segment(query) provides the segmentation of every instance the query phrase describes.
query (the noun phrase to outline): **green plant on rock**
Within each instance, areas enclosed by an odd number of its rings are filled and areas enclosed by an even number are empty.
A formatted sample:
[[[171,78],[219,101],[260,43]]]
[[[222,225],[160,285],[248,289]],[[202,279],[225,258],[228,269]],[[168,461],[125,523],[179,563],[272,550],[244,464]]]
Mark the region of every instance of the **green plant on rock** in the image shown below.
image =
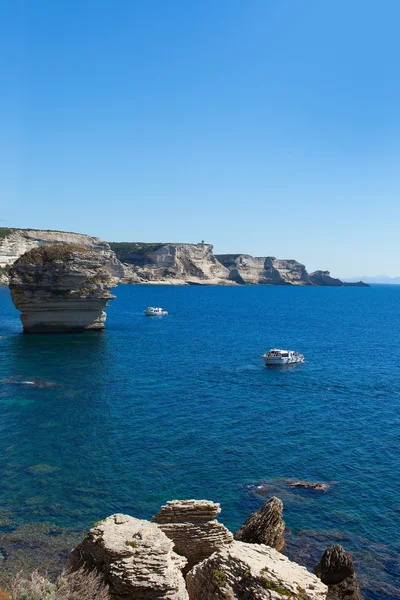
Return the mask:
[[[134,548],[138,548],[138,545],[136,541],[126,541],[125,543],[126,545],[131,547]]]
[[[219,587],[223,587],[225,586],[227,581],[227,577],[225,573],[222,572],[217,569],[216,568],[213,572],[213,576],[216,584]]]
[[[300,600],[307,600],[308,596],[306,590],[299,585],[297,585],[297,596],[299,599]]]
[[[267,575],[272,575],[267,568],[261,569],[261,580],[265,588],[278,593],[283,596],[293,596],[292,591],[286,588],[281,584],[284,583],[280,580],[277,582],[269,578]]]

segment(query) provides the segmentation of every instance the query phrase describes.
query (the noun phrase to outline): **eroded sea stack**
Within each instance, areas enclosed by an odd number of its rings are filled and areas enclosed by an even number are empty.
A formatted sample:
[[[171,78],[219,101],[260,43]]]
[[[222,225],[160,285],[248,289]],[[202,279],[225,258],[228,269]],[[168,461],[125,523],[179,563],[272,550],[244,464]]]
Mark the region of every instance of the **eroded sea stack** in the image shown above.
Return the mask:
[[[10,289],[13,302],[17,309],[21,311],[21,318],[25,332],[68,332],[103,329],[106,315],[103,310],[111,299],[116,298],[109,291],[117,285],[117,279],[112,275],[114,255],[111,251],[99,252],[88,247],[71,244],[65,245],[60,244],[43,246],[31,250],[19,257],[10,270]]]

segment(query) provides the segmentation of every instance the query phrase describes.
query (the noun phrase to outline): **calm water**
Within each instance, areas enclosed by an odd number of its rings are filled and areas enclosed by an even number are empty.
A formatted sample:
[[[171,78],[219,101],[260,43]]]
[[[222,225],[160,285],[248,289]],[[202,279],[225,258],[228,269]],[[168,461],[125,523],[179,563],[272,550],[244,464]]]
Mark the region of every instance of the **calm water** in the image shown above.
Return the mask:
[[[214,287],[122,286],[116,290],[117,298],[108,309],[107,331],[99,333],[60,335],[22,335],[19,317],[5,288],[0,288],[0,532],[0,566],[13,565],[13,553],[22,549],[35,557],[35,547],[54,548],[34,537],[42,522],[63,528],[43,529],[43,536],[63,539],[65,532],[86,529],[95,521],[117,511],[149,519],[168,498],[209,498],[222,503],[221,521],[234,530],[273,493],[283,498],[288,532],[288,554],[312,567],[326,545],[339,542],[353,552],[367,599],[392,598],[400,596],[400,510],[399,506],[400,442],[400,286],[378,286],[370,288]],[[260,354],[274,345],[298,349],[306,355],[306,364],[283,368],[263,368]],[[291,489],[286,482],[292,478],[331,483],[327,492]],[[141,310],[149,304],[165,306],[171,315],[162,319],[144,317]],[[22,383],[33,380],[44,382],[40,387]]]

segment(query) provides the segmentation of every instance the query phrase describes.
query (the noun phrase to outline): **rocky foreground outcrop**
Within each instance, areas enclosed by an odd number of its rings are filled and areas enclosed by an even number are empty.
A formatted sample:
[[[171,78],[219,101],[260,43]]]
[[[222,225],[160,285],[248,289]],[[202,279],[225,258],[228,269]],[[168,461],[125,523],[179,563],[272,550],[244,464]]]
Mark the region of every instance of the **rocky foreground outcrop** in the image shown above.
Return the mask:
[[[352,557],[342,546],[337,545],[327,548],[315,570],[316,575],[328,586],[328,591],[327,600],[360,600],[360,588],[359,583],[356,577],[355,569]]]
[[[173,542],[154,524],[122,514],[114,514],[93,527],[83,541],[70,555],[69,566],[72,571],[84,567],[90,570],[95,569],[101,573],[109,588],[110,595],[113,600],[187,600],[188,596],[183,575],[181,571],[187,561],[173,550]]]
[[[258,545],[235,541],[193,568],[187,575],[187,587],[190,600],[224,600],[228,599],[247,600],[265,600],[289,598],[293,600],[325,600],[327,592],[327,588],[319,579],[308,572],[306,568],[294,563],[275,550],[265,545]]]
[[[91,248],[70,244],[65,245],[47,245],[30,250],[19,258],[10,270],[10,288],[12,299],[17,309],[21,311],[21,318],[25,332],[67,332],[103,329],[106,315],[103,309],[114,296],[109,292],[119,281],[110,274],[113,257],[111,252],[99,252]]]
[[[251,543],[267,545],[279,551],[284,547],[285,543],[283,535],[285,524],[282,517],[283,509],[283,502],[274,496],[267,501],[263,507],[250,515],[242,526],[235,534],[235,540]]]
[[[85,538],[72,552],[69,559],[69,567],[72,572],[84,568],[98,571],[109,588],[111,600],[228,600],[360,600],[359,595],[351,595],[355,590],[359,594],[351,556],[339,546],[328,548],[316,570],[318,577],[269,546],[254,540],[259,539],[280,539],[284,525],[281,517],[283,504],[276,498],[272,498],[265,506],[251,515],[240,530],[245,538],[246,523],[251,543],[234,539],[227,529],[215,520],[220,511],[219,504],[205,500],[174,500],[164,505],[151,522],[116,513],[93,526]]]
[[[187,571],[219,549],[233,541],[232,533],[214,518],[221,512],[220,504],[205,500],[175,500],[169,502],[153,517],[152,521],[158,524],[160,528],[174,543],[175,551],[187,558],[188,564],[184,571]]]

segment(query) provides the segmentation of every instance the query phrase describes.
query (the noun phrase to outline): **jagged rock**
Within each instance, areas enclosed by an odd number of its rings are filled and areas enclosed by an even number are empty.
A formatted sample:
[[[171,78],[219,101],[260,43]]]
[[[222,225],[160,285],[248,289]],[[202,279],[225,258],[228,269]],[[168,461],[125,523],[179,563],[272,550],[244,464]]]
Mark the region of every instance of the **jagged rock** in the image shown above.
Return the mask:
[[[103,574],[104,580],[109,586],[111,600],[187,600],[188,597],[181,569],[185,566],[186,560],[173,551],[173,542],[154,524],[122,514],[114,514],[103,521],[95,524],[81,544],[70,554],[69,565],[72,570],[76,570],[83,566],[89,569],[96,569]]]
[[[233,283],[228,281],[228,270],[217,260],[212,251],[214,247],[210,244],[164,244],[124,243],[109,243],[112,249],[125,268],[124,282],[192,284],[222,284]]]
[[[283,509],[283,504],[281,500],[273,496],[266,502],[264,506],[250,515],[242,526],[235,534],[234,538],[244,542],[256,544],[265,544],[279,551],[284,547],[285,543],[283,536],[285,525],[282,517]]]
[[[326,598],[327,588],[319,579],[297,564],[292,562],[274,549],[264,545],[248,544],[243,542],[235,541],[196,566],[188,573],[186,578],[189,600],[224,600],[228,599],[247,600],[288,600],[288,598],[302,600],[322,600]]]
[[[331,277],[329,271],[316,270],[318,271],[310,273],[309,276],[310,281],[313,285],[322,286],[343,286],[343,282],[336,278]]]
[[[214,519],[221,511],[220,504],[205,500],[174,500],[161,507],[160,512],[153,517],[152,521],[158,524],[160,528],[175,544],[174,548],[177,553],[187,558],[188,564],[185,571],[189,570],[192,566],[208,557],[218,549],[233,541],[233,536],[224,525]]]
[[[58,332],[103,329],[106,315],[103,309],[114,296],[109,291],[117,285],[117,279],[111,276],[108,268],[113,259],[111,251],[102,253],[86,247],[70,245],[50,245],[32,249],[20,257],[10,270],[10,288],[12,299],[17,309],[21,311],[21,318],[25,332]]]
[[[328,594],[327,598],[330,600],[360,600],[360,587],[356,577],[353,560],[351,554],[345,551],[343,547],[339,545],[328,547],[315,569],[316,574],[328,587]]]
[[[234,254],[230,255],[216,255],[216,257],[229,271],[228,278],[240,284],[258,284],[281,285],[310,285],[309,277],[304,265],[294,260],[284,260],[273,257],[254,257],[244,254]]]

